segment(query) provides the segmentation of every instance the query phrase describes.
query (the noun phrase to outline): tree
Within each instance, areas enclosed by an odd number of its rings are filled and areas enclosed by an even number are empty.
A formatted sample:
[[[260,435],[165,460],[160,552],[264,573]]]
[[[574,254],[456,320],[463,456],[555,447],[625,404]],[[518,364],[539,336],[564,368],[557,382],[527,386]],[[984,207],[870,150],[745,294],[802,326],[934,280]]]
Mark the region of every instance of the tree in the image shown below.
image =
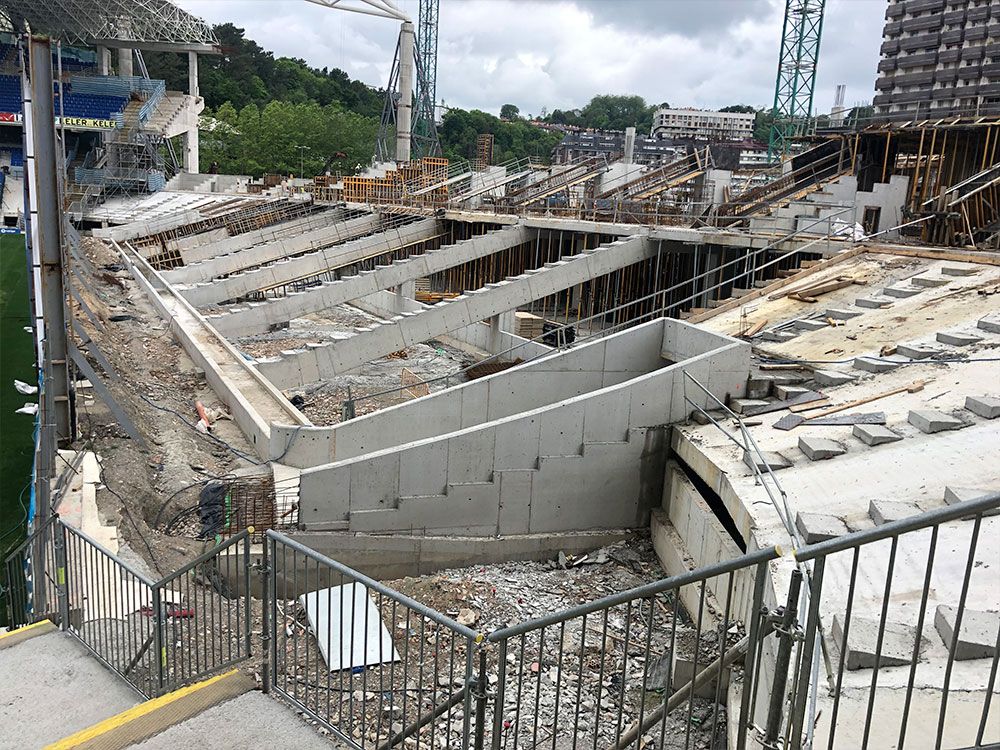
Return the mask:
[[[741,104],[731,105],[724,107],[719,110],[720,112],[733,113],[754,114],[758,113],[758,109],[749,105]]]
[[[503,120],[510,121],[518,119],[520,114],[519,108],[515,105],[511,104],[503,104],[500,110],[500,118]]]

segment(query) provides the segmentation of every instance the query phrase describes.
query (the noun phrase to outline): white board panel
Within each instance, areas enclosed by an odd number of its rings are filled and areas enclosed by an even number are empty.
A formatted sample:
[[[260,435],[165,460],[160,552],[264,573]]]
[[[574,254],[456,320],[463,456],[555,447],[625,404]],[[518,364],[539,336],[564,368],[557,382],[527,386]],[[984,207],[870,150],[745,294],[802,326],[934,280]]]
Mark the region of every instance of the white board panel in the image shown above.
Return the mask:
[[[367,587],[357,582],[308,593],[299,597],[299,604],[305,609],[310,628],[315,636],[322,654],[331,672],[399,660],[390,634],[382,622],[380,614],[368,594]]]

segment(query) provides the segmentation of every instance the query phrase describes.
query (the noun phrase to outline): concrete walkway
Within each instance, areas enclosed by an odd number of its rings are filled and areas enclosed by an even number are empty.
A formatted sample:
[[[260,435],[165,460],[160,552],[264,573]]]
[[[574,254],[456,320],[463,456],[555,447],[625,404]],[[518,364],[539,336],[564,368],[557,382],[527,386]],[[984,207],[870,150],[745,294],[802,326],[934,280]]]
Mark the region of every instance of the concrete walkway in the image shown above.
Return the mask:
[[[347,747],[341,743],[327,740],[296,715],[291,707],[256,691],[252,691],[220,704],[131,747],[143,750],[176,750],[180,748],[197,748],[201,750],[255,750],[259,748],[295,748],[299,750],[330,750]]]
[[[4,648],[0,639],[0,750],[29,750],[42,747],[130,708],[141,702],[140,697],[120,679],[96,660],[79,641],[47,624],[35,626],[44,633]],[[6,637],[13,638],[19,630]]]

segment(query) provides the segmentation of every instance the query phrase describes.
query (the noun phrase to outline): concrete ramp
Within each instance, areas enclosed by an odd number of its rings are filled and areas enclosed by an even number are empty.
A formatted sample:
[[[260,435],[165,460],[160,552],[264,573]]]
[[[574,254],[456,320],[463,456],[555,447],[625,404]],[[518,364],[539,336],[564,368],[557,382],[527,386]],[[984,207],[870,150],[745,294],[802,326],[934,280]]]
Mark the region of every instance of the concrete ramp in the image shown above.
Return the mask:
[[[26,628],[0,635],[0,750],[27,750],[44,747],[66,736],[124,711],[140,703],[142,698],[124,682],[98,662],[78,640],[46,621]]]

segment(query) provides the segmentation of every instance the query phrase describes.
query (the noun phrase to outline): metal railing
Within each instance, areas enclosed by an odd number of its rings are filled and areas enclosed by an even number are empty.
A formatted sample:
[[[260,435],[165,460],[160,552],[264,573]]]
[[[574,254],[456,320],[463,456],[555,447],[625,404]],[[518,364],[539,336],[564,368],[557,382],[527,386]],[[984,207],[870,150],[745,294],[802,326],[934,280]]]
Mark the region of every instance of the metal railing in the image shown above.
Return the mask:
[[[787,574],[772,565],[783,553],[772,547],[483,634],[276,532],[268,531],[265,593],[266,685],[355,748],[545,748],[715,747],[727,732],[741,750],[754,738],[766,748],[903,746],[909,733],[911,748],[981,745],[989,726],[990,700],[997,684],[998,647],[969,654],[968,637],[943,636],[942,613],[953,612],[949,633],[960,633],[967,604],[992,580],[979,544],[983,517],[1000,509],[1000,493],[792,550]],[[935,549],[945,546],[965,571],[961,582],[934,580]],[[947,713],[956,660],[981,657],[961,670],[962,712]],[[914,717],[927,715],[930,703],[938,720],[936,741],[916,734]],[[851,634],[862,620],[868,634],[856,643]],[[911,626],[913,633],[900,647],[900,629]]]
[[[246,530],[205,552],[173,573],[155,581],[85,534],[54,516],[3,561],[8,583],[8,610],[12,628],[49,618],[80,641],[94,656],[146,698],[162,694],[236,664],[251,656],[250,559],[250,532]]]

